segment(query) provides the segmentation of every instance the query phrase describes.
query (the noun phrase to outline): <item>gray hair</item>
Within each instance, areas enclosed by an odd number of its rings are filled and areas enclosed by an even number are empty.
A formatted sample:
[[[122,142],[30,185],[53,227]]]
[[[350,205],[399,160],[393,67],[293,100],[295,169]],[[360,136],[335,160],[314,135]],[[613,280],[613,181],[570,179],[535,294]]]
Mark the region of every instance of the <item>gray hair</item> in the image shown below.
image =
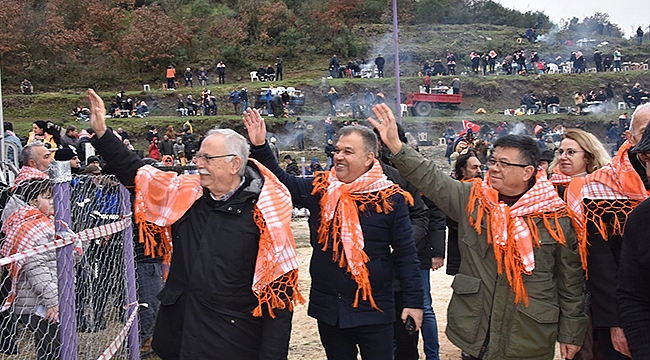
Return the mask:
[[[629,130],[632,132],[634,119],[638,116],[638,113],[647,111],[650,112],[650,103],[646,103],[644,104],[636,107],[636,108],[634,112],[631,117],[631,120],[629,126]]]
[[[29,160],[37,160],[35,159],[34,158],[34,148],[37,147],[45,147],[44,143],[41,141],[34,141],[34,142],[27,144],[23,149],[21,155],[21,160],[23,165],[27,167]]]
[[[248,156],[250,151],[250,147],[245,137],[244,137],[231,129],[211,129],[206,133],[206,138],[212,135],[218,135],[223,137],[224,151],[227,153],[236,154],[242,161],[242,165],[239,171],[239,175],[243,176],[245,172]],[[226,158],[224,161],[231,162],[233,158]]]
[[[370,128],[363,126],[350,126],[352,125],[343,127],[339,131],[339,137],[346,136],[355,133],[361,136],[366,153],[372,153],[377,157],[378,147],[378,140],[376,135]]]

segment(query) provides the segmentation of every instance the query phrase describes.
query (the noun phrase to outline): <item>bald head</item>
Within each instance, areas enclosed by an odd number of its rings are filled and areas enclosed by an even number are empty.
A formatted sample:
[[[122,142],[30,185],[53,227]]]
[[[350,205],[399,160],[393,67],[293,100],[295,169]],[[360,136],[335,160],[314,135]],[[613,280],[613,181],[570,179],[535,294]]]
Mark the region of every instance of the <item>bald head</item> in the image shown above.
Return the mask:
[[[630,124],[630,129],[626,132],[626,136],[631,145],[634,146],[641,140],[644,131],[647,125],[650,121],[650,102],[645,104],[637,107],[635,111],[632,116]]]

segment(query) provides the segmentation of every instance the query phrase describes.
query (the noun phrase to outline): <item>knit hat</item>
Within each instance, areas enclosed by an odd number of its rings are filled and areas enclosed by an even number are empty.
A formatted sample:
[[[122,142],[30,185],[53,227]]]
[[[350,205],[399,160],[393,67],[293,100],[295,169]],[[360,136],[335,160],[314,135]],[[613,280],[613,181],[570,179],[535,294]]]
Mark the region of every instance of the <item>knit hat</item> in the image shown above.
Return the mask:
[[[59,149],[55,152],[54,159],[58,161],[68,161],[77,156],[77,154],[75,150],[70,148],[63,148]]]

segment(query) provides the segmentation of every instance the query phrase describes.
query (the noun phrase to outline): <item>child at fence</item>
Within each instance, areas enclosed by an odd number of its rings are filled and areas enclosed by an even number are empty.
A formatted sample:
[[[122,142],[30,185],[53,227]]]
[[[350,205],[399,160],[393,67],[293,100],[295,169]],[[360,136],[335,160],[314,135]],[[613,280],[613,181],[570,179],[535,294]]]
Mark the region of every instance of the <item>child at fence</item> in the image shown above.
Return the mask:
[[[59,313],[56,251],[47,251],[13,262],[7,266],[12,280],[12,287],[2,309],[13,307],[13,313],[17,320],[31,329],[34,333],[35,346],[38,360],[51,360],[58,359],[60,346],[58,335],[58,319]],[[6,235],[5,242],[0,250],[0,254],[5,257],[51,242],[55,239],[54,208],[52,188],[48,179],[29,179],[18,184],[14,195],[8,202],[2,214],[3,225],[2,230]]]

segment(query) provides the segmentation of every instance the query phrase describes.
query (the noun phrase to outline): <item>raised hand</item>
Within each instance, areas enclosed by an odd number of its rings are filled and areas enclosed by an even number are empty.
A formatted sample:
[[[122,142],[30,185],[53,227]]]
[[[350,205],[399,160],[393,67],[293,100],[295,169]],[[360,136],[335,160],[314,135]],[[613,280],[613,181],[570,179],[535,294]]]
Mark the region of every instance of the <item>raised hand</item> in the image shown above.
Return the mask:
[[[243,121],[248,133],[249,139],[252,145],[257,146],[265,145],[264,144],[266,140],[266,133],[267,135],[266,126],[264,120],[259,113],[257,109],[248,108],[243,114]]]
[[[90,124],[91,128],[95,131],[95,135],[97,138],[101,138],[107,130],[105,119],[106,111],[103,100],[101,98],[93,89],[88,89],[88,95],[89,105],[91,113],[90,118]]]
[[[372,110],[377,119],[368,118],[368,120],[379,132],[382,142],[384,142],[391,152],[391,153],[395,154],[401,150],[402,144],[399,138],[396,121],[392,110],[385,104],[378,104],[373,107]]]

